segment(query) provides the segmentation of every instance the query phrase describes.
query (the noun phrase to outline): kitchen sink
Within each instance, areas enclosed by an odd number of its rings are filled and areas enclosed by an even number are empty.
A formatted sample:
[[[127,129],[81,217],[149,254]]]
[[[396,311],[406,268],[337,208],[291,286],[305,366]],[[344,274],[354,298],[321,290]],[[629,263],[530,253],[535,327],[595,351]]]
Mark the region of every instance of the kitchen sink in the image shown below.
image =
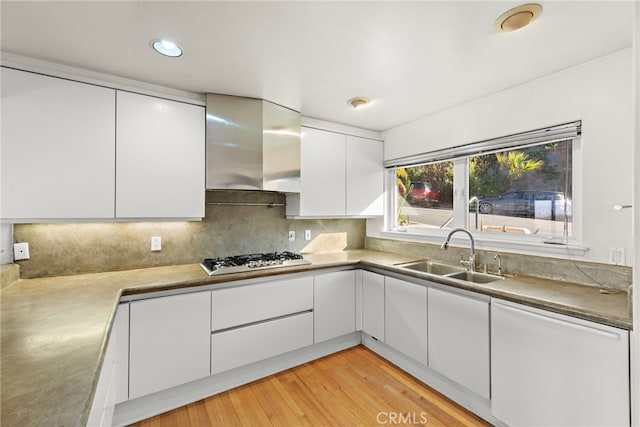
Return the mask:
[[[432,261],[428,261],[420,261],[399,265],[398,267],[409,269],[411,270],[429,273],[436,275],[448,275],[454,273],[464,273],[465,271],[463,267],[454,266],[446,264],[443,264]]]
[[[426,260],[413,262],[399,265],[397,267],[414,271],[428,273],[439,276],[452,278],[469,282],[484,284],[504,279],[504,277],[486,273],[466,271],[464,267],[452,265]]]
[[[493,282],[504,279],[502,278],[504,277],[495,275],[477,272],[465,271],[460,272],[446,275],[448,277],[463,280],[469,282],[484,284]]]

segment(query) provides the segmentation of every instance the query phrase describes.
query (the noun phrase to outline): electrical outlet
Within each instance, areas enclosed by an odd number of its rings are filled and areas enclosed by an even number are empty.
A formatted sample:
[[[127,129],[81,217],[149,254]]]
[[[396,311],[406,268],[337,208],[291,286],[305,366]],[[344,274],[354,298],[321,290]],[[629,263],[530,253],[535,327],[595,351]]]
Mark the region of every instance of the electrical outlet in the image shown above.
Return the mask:
[[[295,231],[291,230],[288,233],[288,237],[289,241],[293,242],[294,240],[295,242]]]
[[[29,252],[29,248],[28,243],[24,242],[25,243],[15,243],[14,246],[14,260],[16,261],[21,260],[25,260],[30,258]]]
[[[305,230],[305,240],[307,241],[311,240],[311,230]]]
[[[610,248],[609,253],[610,264],[620,265],[624,265],[625,263],[625,252],[624,248]]]
[[[151,251],[161,251],[162,247],[162,243],[161,238],[160,236],[153,236],[155,237],[151,237]]]

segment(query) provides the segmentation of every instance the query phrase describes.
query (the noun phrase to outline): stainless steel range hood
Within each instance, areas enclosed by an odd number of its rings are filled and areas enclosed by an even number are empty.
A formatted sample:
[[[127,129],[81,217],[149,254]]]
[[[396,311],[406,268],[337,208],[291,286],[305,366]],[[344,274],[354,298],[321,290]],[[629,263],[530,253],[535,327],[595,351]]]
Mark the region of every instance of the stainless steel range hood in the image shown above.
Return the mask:
[[[206,189],[233,189],[264,190],[296,193],[300,191],[300,113],[264,100],[216,94],[206,94],[206,127],[207,161]]]

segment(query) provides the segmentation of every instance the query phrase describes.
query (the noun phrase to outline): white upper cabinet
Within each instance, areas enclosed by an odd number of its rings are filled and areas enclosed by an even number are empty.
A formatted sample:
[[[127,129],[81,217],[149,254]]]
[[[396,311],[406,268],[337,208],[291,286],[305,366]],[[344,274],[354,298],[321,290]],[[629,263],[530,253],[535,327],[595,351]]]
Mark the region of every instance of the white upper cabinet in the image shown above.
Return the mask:
[[[383,173],[383,158],[382,142],[302,126],[301,145],[301,177],[300,194],[287,194],[287,215],[305,217],[333,217],[382,215]]]
[[[1,219],[21,222],[36,219],[84,218],[88,219],[113,218],[114,214],[113,202],[115,189],[115,90],[6,68],[2,68],[1,195]]]
[[[381,142],[353,136],[346,136],[346,216],[374,216],[383,214],[383,168],[382,164],[383,154],[383,147]]]
[[[301,137],[301,178],[300,193],[288,195],[294,202],[287,202],[287,214],[298,216],[325,216],[332,217],[345,215],[346,205],[346,178],[345,174],[346,142],[344,135],[303,127]]]
[[[43,222],[61,220],[131,218],[182,218],[199,219],[204,216],[205,160],[205,113],[203,107],[27,72],[2,67],[1,219],[5,222]]]
[[[145,218],[156,217],[179,218],[202,218],[204,214],[205,176],[205,112],[203,107],[131,93],[118,91],[117,97],[116,174],[117,185],[116,200],[116,218]]]

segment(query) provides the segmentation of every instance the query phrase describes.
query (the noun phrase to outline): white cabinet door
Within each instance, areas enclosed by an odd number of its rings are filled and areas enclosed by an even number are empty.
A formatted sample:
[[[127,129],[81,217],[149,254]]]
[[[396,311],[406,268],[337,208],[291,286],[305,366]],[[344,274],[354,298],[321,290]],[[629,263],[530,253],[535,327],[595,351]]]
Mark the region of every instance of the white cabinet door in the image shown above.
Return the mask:
[[[383,145],[381,141],[373,140],[351,136],[347,136],[346,147],[346,216],[364,216],[383,215]]]
[[[313,313],[307,312],[300,314],[254,324],[248,326],[230,329],[212,334],[211,343],[211,363],[212,375],[228,370],[262,360],[313,344]]]
[[[205,112],[203,107],[136,94],[117,91],[117,176],[116,217],[121,218],[200,218],[204,217],[205,175]]]
[[[113,200],[115,196],[115,90],[6,68],[2,68],[1,158],[1,218],[24,222],[29,219],[94,218],[114,218]]]
[[[618,426],[629,425],[629,344],[628,331],[498,300],[492,300],[491,309],[492,323],[491,330],[492,408],[494,416],[509,425],[564,426]]]
[[[300,194],[289,196],[287,204],[287,214],[299,216],[323,216],[327,217],[344,216],[346,207],[346,179],[345,174],[346,140],[345,135],[326,131],[303,127],[301,138],[301,173]]]
[[[111,426],[116,404],[127,400],[128,396],[128,353],[129,331],[129,303],[119,305],[115,314],[103,362],[88,419],[87,426]]]
[[[362,277],[363,287],[362,291],[363,309],[362,308],[363,325],[362,330],[366,333],[383,342],[385,341],[385,332],[384,328],[385,316],[385,277],[379,274],[367,271],[362,271]]]
[[[287,215],[293,216],[320,217],[370,216],[383,215],[383,149],[382,142],[333,132],[303,127],[301,141],[301,179],[300,194],[287,194]]]
[[[341,271],[314,276],[314,343],[320,342],[344,335],[355,331],[355,271]]]
[[[429,367],[435,370],[487,399],[490,399],[490,349],[489,300],[482,300],[436,289],[428,288],[428,354]]]
[[[210,292],[191,293],[131,302],[130,307],[130,384],[129,397],[132,399],[208,376],[210,371]]]
[[[128,400],[129,384],[129,318],[130,314],[129,309],[129,303],[121,303],[118,307],[114,321],[112,335],[109,346],[113,342],[116,348],[115,361],[115,404]]]
[[[386,344],[407,355],[426,366],[427,362],[427,287],[390,277],[385,277],[385,340]]]

